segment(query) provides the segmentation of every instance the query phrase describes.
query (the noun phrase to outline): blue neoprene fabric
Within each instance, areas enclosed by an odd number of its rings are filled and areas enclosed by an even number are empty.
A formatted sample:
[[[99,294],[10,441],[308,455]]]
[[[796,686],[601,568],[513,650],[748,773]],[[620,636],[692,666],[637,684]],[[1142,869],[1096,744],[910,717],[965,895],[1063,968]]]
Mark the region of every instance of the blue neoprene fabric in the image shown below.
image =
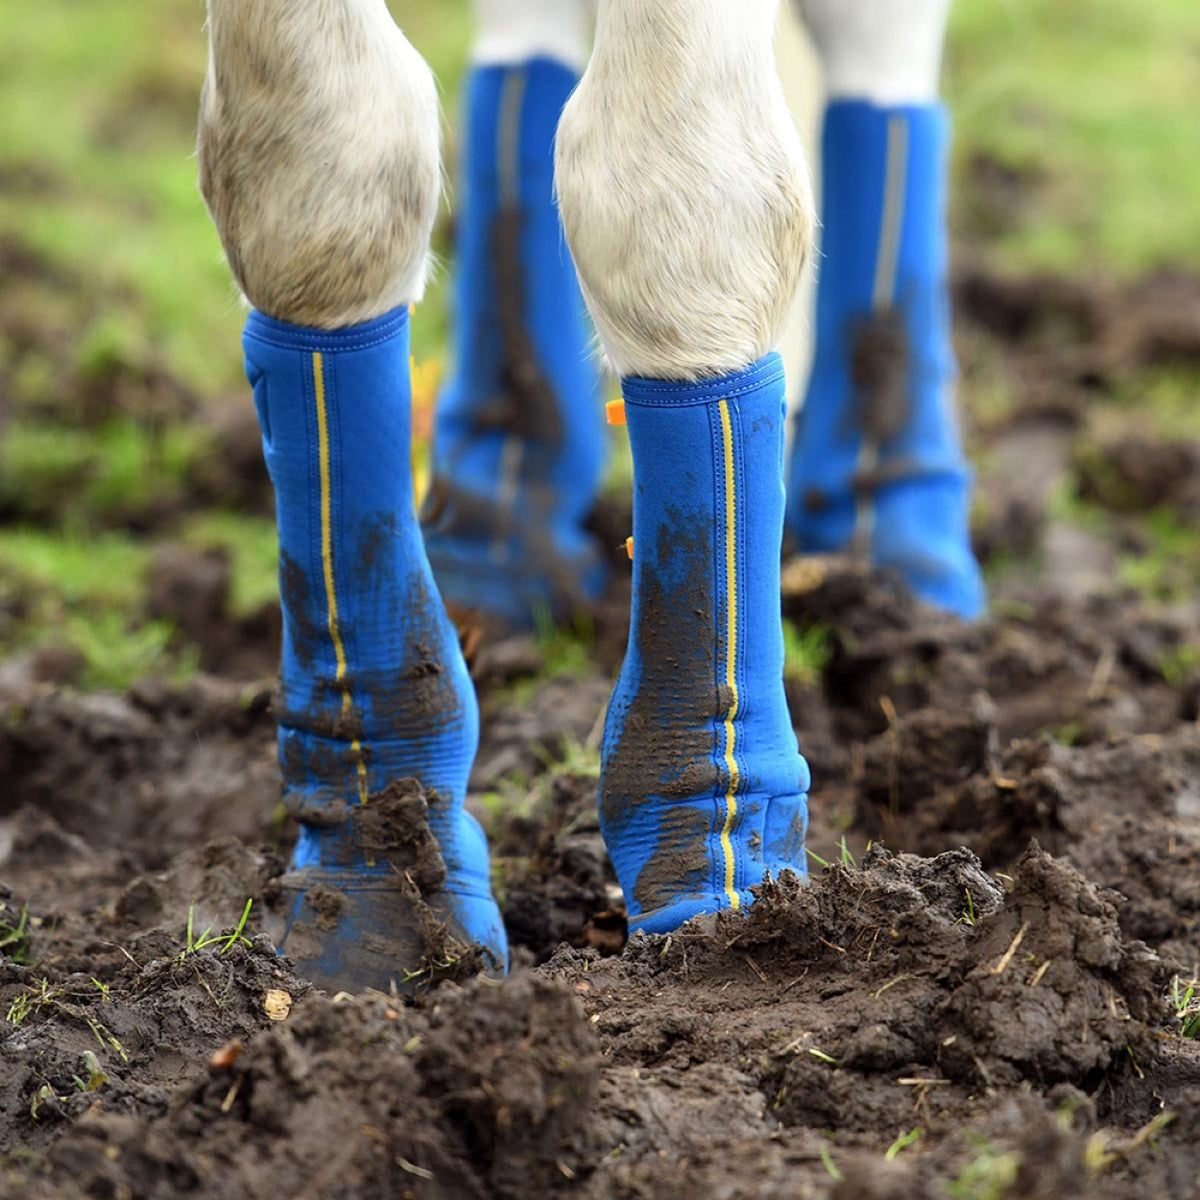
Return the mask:
[[[397,310],[367,323],[331,332],[289,325],[252,311],[243,338],[247,375],[252,384],[277,504],[284,638],[277,712],[280,760],[287,806],[303,822],[292,868],[321,870],[326,865],[364,878],[389,872],[387,863],[369,863],[347,842],[346,826],[336,815],[400,778],[416,778],[438,798],[431,805],[429,823],[446,861],[447,881],[434,909],[454,917],[469,936],[505,959],[505,933],[490,890],[486,844],[481,828],[462,807],[478,737],[478,708],[456,635],[438,595],[422,544],[412,490],[408,312]],[[344,922],[331,940],[362,934]]]
[[[970,547],[968,522],[971,475],[962,452],[953,401],[955,366],[949,328],[945,202],[948,119],[941,105],[884,108],[862,101],[835,101],[828,106],[823,131],[822,258],[818,291],[814,364],[789,469],[788,529],[803,551],[830,552],[861,544],[879,565],[896,567],[923,599],[968,618],[979,615],[985,602],[981,577]]]
[[[546,58],[519,65],[476,67],[468,77],[464,106],[466,124],[456,227],[453,371],[438,403],[433,450],[434,487],[423,514],[430,558],[446,601],[490,614],[513,626],[531,626],[542,609],[560,615],[598,595],[604,570],[582,525],[596,499],[606,447],[597,369],[590,353],[586,311],[561,227],[553,190],[553,141],[561,109],[578,79],[571,70]]]
[[[784,653],[780,609],[780,552],[783,524],[784,373],[780,357],[773,354],[743,371],[715,380],[691,384],[625,379],[625,409],[634,462],[633,606],[629,645],[607,715],[600,794],[601,828],[625,895],[632,929],[667,933],[692,916],[751,903],[750,887],[786,868],[804,876],[809,773],[792,728],[783,688]]]

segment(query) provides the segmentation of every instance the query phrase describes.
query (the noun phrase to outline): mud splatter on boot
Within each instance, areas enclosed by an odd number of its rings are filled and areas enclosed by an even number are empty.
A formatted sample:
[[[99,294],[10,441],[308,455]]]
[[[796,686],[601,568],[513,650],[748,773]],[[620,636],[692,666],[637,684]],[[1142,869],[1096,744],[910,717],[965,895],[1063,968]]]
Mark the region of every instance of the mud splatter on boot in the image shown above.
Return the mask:
[[[402,991],[417,989],[442,979],[466,980],[482,970],[498,971],[505,965],[492,948],[476,943],[446,899],[447,868],[430,820],[444,802],[435,794],[427,794],[416,779],[395,781],[363,804],[347,806],[341,821],[322,830],[321,862],[294,867],[280,879],[285,920],[280,940],[300,975],[348,990],[362,990],[389,978]]]
[[[600,800],[602,830],[626,897],[631,929],[665,933],[698,913],[744,907],[767,872],[805,874],[808,768],[798,752],[784,696],[779,561],[783,516],[783,368],[773,354],[743,372],[697,385],[626,379],[626,416],[635,461],[633,615],[627,655],[610,704],[605,732]]]

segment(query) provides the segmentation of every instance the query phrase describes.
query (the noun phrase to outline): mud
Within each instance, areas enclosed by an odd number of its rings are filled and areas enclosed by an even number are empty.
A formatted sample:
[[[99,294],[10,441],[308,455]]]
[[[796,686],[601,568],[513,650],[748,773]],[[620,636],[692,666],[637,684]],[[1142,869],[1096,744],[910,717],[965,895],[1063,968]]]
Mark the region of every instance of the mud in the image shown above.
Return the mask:
[[[768,882],[748,913],[700,920],[667,938],[626,937],[624,909],[599,832],[596,767],[601,715],[625,637],[620,590],[597,618],[590,668],[549,678],[546,644],[528,638],[476,644],[470,657],[483,708],[483,739],[468,803],[490,832],[495,884],[513,946],[514,974],[503,980],[446,951],[417,994],[319,995],[267,939],[295,827],[279,802],[270,666],[256,672],[247,626],[212,642],[203,673],[184,686],[147,679],[122,696],[76,693],[79,662],[25,653],[0,667],[0,1198],[344,1196],[843,1199],[1200,1197],[1200,1052],[1188,990],[1200,964],[1200,673],[1193,661],[1200,616],[1193,604],[1153,608],[1094,567],[1126,546],[1131,520],[1151,503],[1192,520],[1191,444],[1146,435],[1137,453],[1096,434],[1094,406],[1108,383],[1142,364],[1193,363],[1191,283],[1161,281],[1171,313],[1146,293],[1056,281],[1000,280],[967,263],[958,273],[967,397],[978,338],[1012,371],[1017,407],[980,422],[982,536],[996,564],[1013,557],[987,622],[969,628],[923,609],[896,580],[841,561],[785,563],[784,611],[803,630],[821,627],[828,664],[787,684],[794,724],[813,771],[810,886]],[[159,559],[155,605],[202,647],[228,619],[222,564],[172,548]],[[427,883],[437,863],[419,838],[421,798],[401,788],[369,814],[372,845],[404,848]],[[1074,528],[1051,501],[1062,486],[1114,511],[1111,530]],[[617,503],[594,518],[617,568],[630,514]],[[343,919],[337,895],[314,896],[315,921]],[[663,600],[649,624],[671,638],[675,617]],[[648,745],[654,771],[672,756]]]

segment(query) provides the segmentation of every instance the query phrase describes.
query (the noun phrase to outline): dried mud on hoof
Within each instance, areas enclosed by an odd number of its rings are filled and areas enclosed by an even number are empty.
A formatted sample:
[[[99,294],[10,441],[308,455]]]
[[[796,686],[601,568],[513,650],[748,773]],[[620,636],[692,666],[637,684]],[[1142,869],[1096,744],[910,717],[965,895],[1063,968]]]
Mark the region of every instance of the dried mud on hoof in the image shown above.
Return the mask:
[[[449,911],[446,899],[447,866],[431,824],[430,812],[442,800],[413,778],[395,780],[361,804],[346,807],[336,832],[341,840],[318,866],[288,870],[272,887],[273,915],[269,925],[277,944],[300,973],[331,993],[386,989],[414,992],[444,980],[466,981],[485,970],[499,971],[503,966],[488,949],[474,944]],[[369,873],[360,868],[363,862],[373,864]]]

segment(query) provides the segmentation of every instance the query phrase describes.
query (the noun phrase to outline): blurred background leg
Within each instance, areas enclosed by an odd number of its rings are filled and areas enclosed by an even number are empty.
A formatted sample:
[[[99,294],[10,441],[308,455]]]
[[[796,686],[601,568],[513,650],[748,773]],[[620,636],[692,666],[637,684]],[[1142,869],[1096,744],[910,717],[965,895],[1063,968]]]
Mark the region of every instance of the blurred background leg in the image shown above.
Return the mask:
[[[598,493],[605,446],[599,375],[590,352],[586,313],[562,232],[553,192],[553,142],[561,108],[574,87],[588,48],[589,5],[583,0],[476,0],[477,35],[464,88],[462,146],[456,208],[451,373],[438,403],[433,444],[433,482],[423,513],[428,549],[446,602],[500,626],[528,628],[545,619],[568,617],[598,597],[604,576],[602,564],[583,526]]]
[[[813,552],[854,551],[899,571],[921,598],[966,617],[976,617],[985,605],[981,578],[970,548],[968,524],[971,474],[963,457],[954,407],[955,366],[949,328],[945,199],[949,122],[936,94],[948,0],[878,0],[852,7],[825,0],[806,0],[800,5],[825,63],[828,95],[822,138],[822,233],[813,365],[791,459],[789,478],[789,531],[802,550]]]

